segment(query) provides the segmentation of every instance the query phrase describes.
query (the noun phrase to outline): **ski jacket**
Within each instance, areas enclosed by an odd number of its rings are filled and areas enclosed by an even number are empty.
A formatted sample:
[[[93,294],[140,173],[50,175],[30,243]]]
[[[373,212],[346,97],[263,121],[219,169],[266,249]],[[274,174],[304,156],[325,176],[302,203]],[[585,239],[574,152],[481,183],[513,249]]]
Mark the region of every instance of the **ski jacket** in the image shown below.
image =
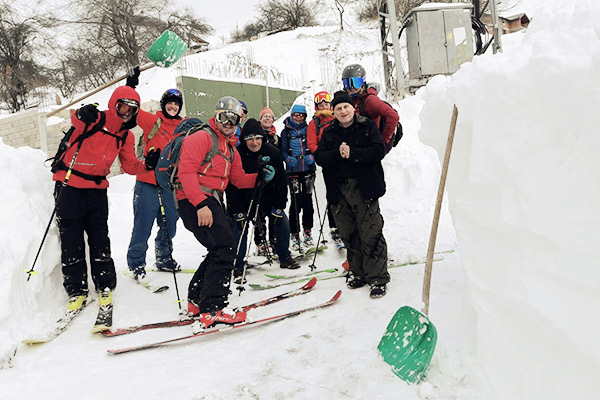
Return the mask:
[[[309,123],[307,129],[307,145],[310,153],[314,154],[317,148],[322,135],[323,131],[330,123],[334,119],[332,111],[328,110],[317,110],[314,115],[312,120]]]
[[[374,122],[366,117],[355,115],[353,124],[346,128],[342,127],[336,119],[325,129],[315,155],[316,162],[323,167],[323,173],[327,194],[327,199],[330,204],[337,204],[339,200],[338,185],[346,179],[357,179],[359,183],[359,189],[364,198],[374,200],[382,196],[385,192],[385,185],[384,174],[381,161],[385,155],[385,147],[382,136]],[[340,155],[339,148],[344,141],[350,148],[350,156],[347,160]]]
[[[219,141],[219,152],[212,158],[211,162],[203,166],[201,164],[207,153],[211,150],[213,143],[212,135],[207,130],[201,130],[183,139],[178,167],[178,176],[183,189],[177,189],[176,194],[178,200],[186,199],[198,209],[204,206],[207,196],[221,196],[230,181],[240,188],[252,188],[255,184],[257,174],[246,174],[243,169],[241,160],[234,146],[232,155],[228,142],[235,143],[236,138],[226,138],[218,129],[214,117],[209,119],[210,126],[217,134]]]
[[[143,151],[144,157],[151,148],[163,150],[172,137],[175,129],[183,119],[179,116],[172,118],[166,118],[162,111],[158,111],[154,114],[144,111],[140,109],[137,118],[137,124],[143,131],[143,140],[144,146]],[[157,184],[154,171],[147,171],[147,170],[137,175],[136,180],[155,185]],[[149,135],[153,130],[159,119],[161,120],[158,130],[154,133],[153,137],[149,139]]]
[[[75,162],[73,170],[96,179],[89,179],[79,176],[74,172],[69,177],[68,186],[86,189],[105,189],[110,185],[106,177],[111,171],[111,166],[118,155],[122,171],[134,175],[145,172],[145,163],[137,159],[134,148],[134,135],[129,130],[137,125],[134,117],[126,123],[116,114],[116,102],[120,99],[130,99],[140,101],[139,95],[133,88],[126,86],[121,86],[114,91],[109,101],[109,108],[104,112],[106,118],[102,128],[90,136],[81,141],[81,146]],[[69,146],[64,155],[64,163],[69,167],[79,145],[70,146],[86,131],[86,124],[77,118],[77,113],[72,113],[71,122],[75,129],[69,141]],[[66,170],[59,170],[53,174],[53,180],[63,182],[67,174]],[[100,114],[97,120],[89,126],[88,130],[100,123],[101,119]]]
[[[378,128],[380,125],[380,121],[381,117],[385,117],[386,124],[381,133],[383,137],[384,143],[388,143],[392,139],[399,121],[399,117],[397,113],[393,108],[378,97],[376,89],[369,87],[367,91],[358,96],[354,100],[355,113],[360,114],[360,110],[362,109],[365,117],[372,119]]]
[[[284,120],[285,127],[281,133],[280,142],[280,148],[283,160],[286,160],[286,173],[292,173],[310,171],[314,171],[316,168],[314,163],[307,163],[307,156],[311,155],[308,151],[307,142],[307,126],[306,122],[299,124],[295,123],[290,116]],[[296,158],[296,165],[294,166],[287,162],[288,157]]]
[[[279,209],[285,209],[287,201],[287,182],[286,175],[280,151],[274,146],[265,142],[257,152],[253,152],[246,147],[246,142],[242,139],[237,149],[240,155],[242,162],[243,168],[246,173],[257,173],[261,163],[260,159],[265,156],[269,157],[267,164],[273,165],[275,169],[275,175],[272,181],[266,184],[262,189],[260,204],[260,209],[263,213],[270,213],[272,208]],[[227,200],[228,210],[230,214],[247,213],[250,202],[254,193],[254,189],[240,189],[231,183],[227,189]]]

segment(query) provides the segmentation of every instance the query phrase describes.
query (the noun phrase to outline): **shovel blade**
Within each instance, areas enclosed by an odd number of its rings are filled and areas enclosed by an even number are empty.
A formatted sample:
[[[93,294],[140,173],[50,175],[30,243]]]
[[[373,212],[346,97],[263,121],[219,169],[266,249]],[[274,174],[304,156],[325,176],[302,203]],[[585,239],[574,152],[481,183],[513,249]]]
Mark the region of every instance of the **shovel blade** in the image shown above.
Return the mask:
[[[176,34],[168,30],[165,30],[158,39],[157,38],[147,51],[147,57],[156,65],[160,67],[167,68],[179,59],[187,49],[186,43]]]
[[[415,383],[419,382],[432,358],[437,340],[437,330],[425,314],[411,307],[405,306],[398,310],[388,325],[386,331],[378,345],[378,349],[385,362],[391,366],[394,373],[403,380],[409,383]]]

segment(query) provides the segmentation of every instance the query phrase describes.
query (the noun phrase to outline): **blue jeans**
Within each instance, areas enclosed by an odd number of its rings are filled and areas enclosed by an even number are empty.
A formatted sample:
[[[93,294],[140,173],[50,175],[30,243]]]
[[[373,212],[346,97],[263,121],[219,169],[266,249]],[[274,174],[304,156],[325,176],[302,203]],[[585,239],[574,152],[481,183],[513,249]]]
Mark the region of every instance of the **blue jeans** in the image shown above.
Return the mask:
[[[290,234],[290,227],[289,220],[284,212],[282,218],[272,216],[274,215],[260,213],[259,218],[264,219],[266,215],[272,224],[275,237],[275,250],[280,262],[282,262],[291,256],[289,248]],[[244,266],[244,259],[247,247],[247,239],[249,227],[247,227],[240,245],[240,249],[237,255],[234,268],[239,271],[243,270]],[[233,225],[236,247],[240,239],[243,227],[243,222],[235,222],[234,220]]]
[[[172,239],[175,235],[178,216],[172,193],[161,191],[167,223],[165,228],[164,218],[161,213],[158,194],[159,186],[139,181],[136,181],[133,200],[134,220],[132,235],[127,254],[128,267],[132,270],[146,265],[146,252],[148,248],[148,242],[155,219],[159,227],[155,242],[156,266],[175,267],[171,252],[172,246]]]

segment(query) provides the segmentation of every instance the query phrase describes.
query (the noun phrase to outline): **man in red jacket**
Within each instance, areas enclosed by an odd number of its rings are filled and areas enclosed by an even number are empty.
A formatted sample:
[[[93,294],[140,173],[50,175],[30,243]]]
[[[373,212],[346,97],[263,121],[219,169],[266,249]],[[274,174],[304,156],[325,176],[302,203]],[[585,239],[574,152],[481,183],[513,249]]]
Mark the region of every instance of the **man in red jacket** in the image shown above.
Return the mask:
[[[132,234],[127,254],[127,264],[136,279],[141,280],[145,279],[146,252],[148,248],[148,242],[155,219],[159,227],[155,241],[155,257],[156,267],[160,270],[170,271],[177,270],[179,266],[172,256],[172,239],[175,235],[178,216],[173,196],[158,194],[159,189],[154,172],[150,170],[137,175],[133,198],[134,220]],[[137,124],[143,131],[138,148],[138,154],[143,154],[150,168],[155,166],[159,158],[161,150],[166,146],[171,139],[176,128],[182,120],[180,113],[183,102],[182,93],[176,89],[169,89],[163,93],[160,102],[161,110],[153,114],[140,109],[138,113]],[[161,199],[165,215],[163,217],[160,205]]]
[[[123,86],[116,89],[109,100],[109,109],[104,112],[99,112],[94,104],[86,105],[73,114],[71,121],[74,129],[68,142],[68,147],[58,163],[53,179],[56,183],[55,190],[56,212],[61,244],[61,262],[65,288],[69,297],[68,311],[76,311],[85,305],[88,293],[86,255],[84,233],[87,234],[92,279],[99,294],[101,304],[112,301],[112,291],[116,286],[116,276],[114,264],[111,254],[108,232],[108,208],[107,189],[109,182],[106,178],[115,159],[118,155],[124,173],[137,174],[146,170],[145,162],[137,159],[134,150],[134,136],[129,129],[135,127],[140,98],[137,92],[131,87]]]
[[[250,188],[255,186],[258,174],[266,183],[274,177],[274,167],[267,165],[258,173],[246,174],[243,169],[241,160],[235,148],[235,132],[242,118],[242,106],[238,100],[227,95],[217,102],[215,116],[209,119],[209,127],[190,135],[183,140],[178,167],[178,178],[181,184],[181,189],[177,189],[178,210],[185,226],[209,252],[192,278],[188,290],[188,313],[193,316],[200,315],[201,327],[206,327],[214,322],[229,323],[242,322],[245,318],[245,313],[224,309],[228,304],[229,287],[236,251],[236,245],[230,221],[225,211],[223,200],[223,193],[229,182],[240,188]],[[211,129],[218,139],[218,152],[208,164],[202,162],[213,146],[213,137]]]
[[[352,64],[345,67],[342,72],[342,82],[344,90],[348,93],[353,100],[356,113],[372,119],[380,130],[383,137],[386,148],[386,154],[390,151],[393,146],[393,137],[400,118],[397,113],[393,108],[378,97],[375,89],[367,86],[365,69],[359,64]],[[381,126],[381,119],[385,119],[385,126]]]

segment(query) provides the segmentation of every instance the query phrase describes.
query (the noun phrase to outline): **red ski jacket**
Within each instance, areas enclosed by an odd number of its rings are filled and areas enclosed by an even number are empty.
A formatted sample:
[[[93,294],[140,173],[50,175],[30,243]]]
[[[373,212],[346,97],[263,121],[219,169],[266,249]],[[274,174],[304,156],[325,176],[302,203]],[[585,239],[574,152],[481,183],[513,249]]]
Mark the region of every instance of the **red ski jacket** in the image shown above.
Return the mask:
[[[235,147],[235,135],[228,139],[218,130],[214,117],[209,119],[210,127],[216,132],[219,139],[219,153],[215,155],[210,163],[202,165],[203,160],[212,147],[213,143],[212,135],[206,130],[199,131],[183,139],[178,167],[178,176],[183,190],[177,190],[176,195],[179,200],[186,198],[196,207],[213,194],[209,191],[216,190],[223,193],[230,180],[237,188],[252,188],[256,183],[257,173],[246,174],[243,169],[241,159]],[[231,149],[233,149],[233,162],[229,162],[231,155]],[[233,147],[228,146],[229,141]]]
[[[140,101],[139,95],[133,88],[126,86],[121,86],[114,91],[109,101],[109,108],[105,111],[106,119],[103,129],[83,140],[73,168],[75,171],[104,179],[92,180],[71,174],[68,181],[68,186],[79,188],[106,189],[109,185],[108,180],[104,178],[111,172],[110,168],[118,155],[122,170],[129,174],[136,175],[146,170],[144,161],[137,160],[134,149],[134,135],[128,130],[135,125],[135,121],[126,124],[116,113],[116,102],[120,99],[130,99]],[[75,112],[71,119],[74,130],[69,141],[69,148],[65,151],[64,163],[69,166],[75,154],[78,145],[70,146],[84,132],[85,123],[78,119]],[[53,176],[54,181],[64,181],[67,171],[59,169]]]
[[[317,149],[320,140],[324,129],[329,126],[328,122],[333,121],[334,117],[332,111],[328,110],[317,110],[314,115],[318,118],[320,127],[317,133],[317,125],[314,118],[309,122],[307,129],[307,146],[311,154],[314,154]]]
[[[158,111],[154,114],[144,111],[140,109],[137,118],[137,125],[143,130],[144,156],[146,155],[151,148],[163,150],[171,139],[175,129],[183,119],[179,115],[175,118],[166,118],[162,111]],[[154,171],[147,171],[147,170],[137,175],[137,180],[147,183],[156,185],[157,183]],[[152,138],[148,139],[149,134],[153,129],[159,118],[162,120],[160,126]]]
[[[373,88],[368,88],[366,92],[358,96],[354,100],[354,105],[357,113],[360,114],[359,110],[360,110],[359,104],[362,102],[364,112],[364,116],[368,117],[374,121],[378,128],[380,125],[380,118],[383,116],[386,120],[386,125],[381,133],[386,144],[392,139],[399,121],[399,116],[392,107],[387,104],[377,96],[377,91]]]

